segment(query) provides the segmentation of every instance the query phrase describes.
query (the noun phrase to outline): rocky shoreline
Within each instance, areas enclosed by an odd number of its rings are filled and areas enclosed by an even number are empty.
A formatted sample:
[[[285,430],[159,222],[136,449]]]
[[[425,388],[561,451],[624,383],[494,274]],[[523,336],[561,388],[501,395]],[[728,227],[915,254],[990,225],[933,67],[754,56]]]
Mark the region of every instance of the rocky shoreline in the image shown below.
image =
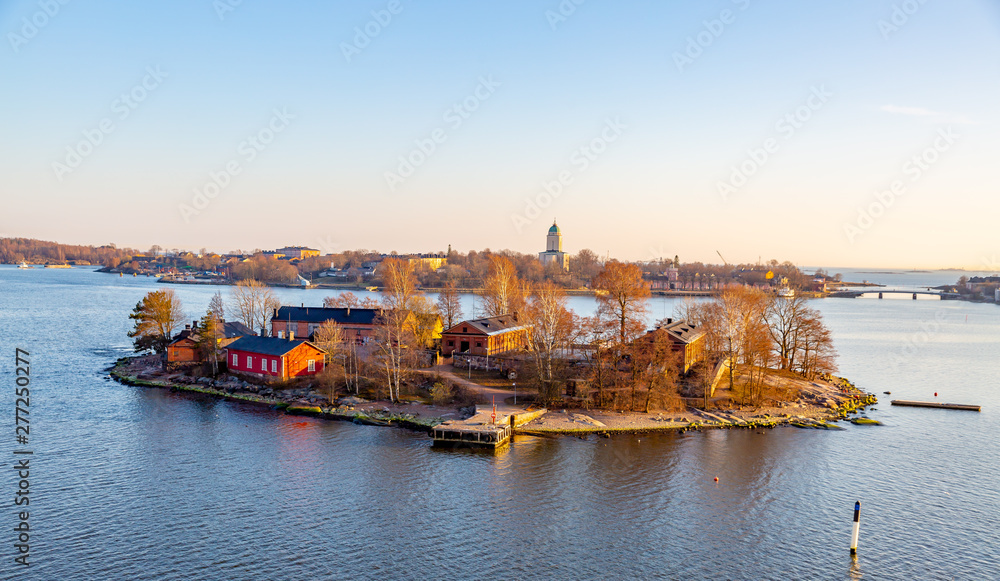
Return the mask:
[[[862,391],[846,379],[828,376],[819,382],[808,382],[817,388],[804,394],[798,401],[779,407],[708,411],[690,408],[681,413],[660,412],[648,413],[595,410],[565,410],[551,411],[517,429],[517,435],[551,436],[560,435],[577,436],[623,434],[638,434],[663,431],[687,432],[708,429],[747,429],[756,430],[786,426],[808,429],[843,430],[836,422],[847,421],[857,425],[882,425],[877,421],[864,416],[864,411],[878,402],[875,395]],[[207,378],[197,379],[177,374],[167,374],[149,369],[149,357],[124,357],[108,370],[111,377],[122,384],[167,389],[173,392],[206,395],[225,400],[263,406],[292,415],[299,415],[374,426],[397,427],[426,432],[448,420],[471,416],[476,409],[459,409],[434,406],[416,399],[398,403],[367,400],[353,396],[339,397],[332,406],[327,398],[307,388],[277,390],[227,375],[214,380]]]
[[[306,388],[279,390],[255,384],[227,375],[215,380],[207,378],[191,379],[173,377],[169,381],[148,372],[135,373],[131,367],[140,357],[126,357],[120,359],[108,370],[111,378],[120,383],[133,386],[167,389],[173,392],[206,395],[225,400],[262,406],[291,415],[299,415],[369,425],[396,426],[419,431],[427,432],[447,419],[439,416],[456,415],[453,411],[412,401],[405,404],[394,404],[387,402],[374,402],[352,396],[339,397],[334,405],[330,405],[328,399],[317,395]]]

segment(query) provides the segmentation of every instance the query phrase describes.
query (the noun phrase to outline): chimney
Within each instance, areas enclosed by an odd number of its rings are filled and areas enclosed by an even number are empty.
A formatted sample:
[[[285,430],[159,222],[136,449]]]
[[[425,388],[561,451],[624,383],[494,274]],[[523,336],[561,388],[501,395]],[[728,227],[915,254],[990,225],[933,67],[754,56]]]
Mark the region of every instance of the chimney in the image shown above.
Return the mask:
[[[667,317],[666,322],[668,325],[672,324],[673,320],[672,318],[668,318]]]
[[[295,339],[295,335],[294,331],[289,331],[288,334],[289,341],[294,341]]]
[[[346,312],[346,316],[349,317],[350,315],[350,305],[348,305],[347,308]]]
[[[190,331],[191,329],[191,325],[185,325],[185,330],[186,330]]]
[[[194,320],[192,324],[192,329],[197,329],[198,327],[198,320]]]
[[[277,308],[274,308],[273,310],[273,314],[272,318],[277,318]]]

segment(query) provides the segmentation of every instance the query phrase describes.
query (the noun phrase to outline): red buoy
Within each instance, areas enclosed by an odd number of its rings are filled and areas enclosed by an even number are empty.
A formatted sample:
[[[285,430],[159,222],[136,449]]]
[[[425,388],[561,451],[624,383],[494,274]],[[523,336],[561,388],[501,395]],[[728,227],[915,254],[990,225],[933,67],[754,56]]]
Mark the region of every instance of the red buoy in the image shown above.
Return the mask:
[[[714,479],[715,482],[718,482],[719,480],[718,476],[717,478],[716,476]]]
[[[934,394],[935,398],[936,396],[937,398],[938,394],[936,391]]]

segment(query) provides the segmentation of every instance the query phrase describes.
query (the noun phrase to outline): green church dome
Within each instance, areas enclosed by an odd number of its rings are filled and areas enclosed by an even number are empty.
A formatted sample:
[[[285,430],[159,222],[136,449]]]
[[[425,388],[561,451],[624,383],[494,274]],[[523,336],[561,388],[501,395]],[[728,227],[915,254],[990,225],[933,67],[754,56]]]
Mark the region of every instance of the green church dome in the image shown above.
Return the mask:
[[[549,234],[559,234],[561,233],[559,228],[556,224],[555,221],[548,231]]]

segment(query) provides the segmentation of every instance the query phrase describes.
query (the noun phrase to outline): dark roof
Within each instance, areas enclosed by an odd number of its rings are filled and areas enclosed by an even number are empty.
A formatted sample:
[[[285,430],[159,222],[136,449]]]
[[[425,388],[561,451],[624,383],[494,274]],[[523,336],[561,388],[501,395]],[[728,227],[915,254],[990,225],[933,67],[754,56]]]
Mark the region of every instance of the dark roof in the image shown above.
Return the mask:
[[[231,338],[251,335],[255,335],[254,332],[241,322],[224,322],[223,328],[225,338]]]
[[[521,325],[513,315],[502,315],[500,316],[476,319],[464,321],[448,329],[445,333],[460,333],[459,328],[465,326],[470,327],[481,334],[490,335],[494,335],[518,329],[525,328],[525,326]]]
[[[196,336],[191,338],[191,335],[195,335],[195,331],[192,331],[190,326],[174,336],[174,341],[179,341],[182,339],[187,339],[189,336],[191,339],[196,341],[198,339]]]
[[[302,344],[306,344],[320,351],[323,350],[304,340],[291,340],[272,337],[243,336],[227,346],[228,349],[238,350],[266,355],[277,356],[284,355]]]
[[[357,308],[297,307],[281,306],[272,320],[317,323],[333,320],[339,324],[372,325],[376,324],[382,312],[382,309]]]
[[[661,330],[666,332],[679,343],[688,344],[692,343],[704,335],[704,331],[694,325],[682,320],[668,322],[667,324],[657,328],[657,330]]]
[[[196,331],[189,328],[187,328],[176,334],[170,344],[189,338],[194,341],[197,341],[197,336]]]

